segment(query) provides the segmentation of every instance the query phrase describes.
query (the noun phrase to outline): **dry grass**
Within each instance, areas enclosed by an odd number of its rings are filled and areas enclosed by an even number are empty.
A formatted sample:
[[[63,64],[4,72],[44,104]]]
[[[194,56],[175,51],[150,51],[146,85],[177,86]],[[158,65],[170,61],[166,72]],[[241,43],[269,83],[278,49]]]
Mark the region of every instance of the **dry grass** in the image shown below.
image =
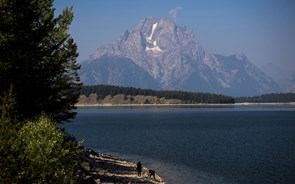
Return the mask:
[[[135,96],[119,94],[114,96],[113,97],[109,95],[107,96],[102,100],[97,100],[97,95],[95,94],[90,94],[88,97],[84,95],[81,95],[77,104],[81,106],[86,105],[117,105],[136,104],[181,104],[182,102],[181,100],[175,99],[171,99],[159,98],[155,96],[147,96],[139,95]]]

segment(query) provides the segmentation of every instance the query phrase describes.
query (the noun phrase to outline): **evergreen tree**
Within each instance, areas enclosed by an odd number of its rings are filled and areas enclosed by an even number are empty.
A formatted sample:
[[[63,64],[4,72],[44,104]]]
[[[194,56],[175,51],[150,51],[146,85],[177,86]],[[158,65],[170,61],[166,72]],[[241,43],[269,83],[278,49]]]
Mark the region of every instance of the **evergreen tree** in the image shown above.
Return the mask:
[[[69,120],[75,116],[73,110],[78,98],[81,85],[77,71],[80,67],[77,63],[76,59],[78,55],[77,51],[77,47],[69,33],[67,32],[73,17],[72,8],[65,8],[61,15],[54,17],[53,0],[0,0],[0,96],[3,96],[4,92],[8,90],[10,85],[14,86],[15,97],[18,104],[18,112],[21,116],[20,119],[27,119],[39,114],[42,112],[51,116],[58,122]]]
[[[12,85],[9,90],[5,93],[3,97],[0,97],[2,102],[0,109],[1,113],[0,122],[0,183],[15,183],[15,176],[18,171],[18,167],[17,160],[18,152],[13,151],[12,147],[18,134],[18,130],[20,129],[20,125],[17,121],[17,117],[15,116],[16,112],[16,103],[15,98]]]

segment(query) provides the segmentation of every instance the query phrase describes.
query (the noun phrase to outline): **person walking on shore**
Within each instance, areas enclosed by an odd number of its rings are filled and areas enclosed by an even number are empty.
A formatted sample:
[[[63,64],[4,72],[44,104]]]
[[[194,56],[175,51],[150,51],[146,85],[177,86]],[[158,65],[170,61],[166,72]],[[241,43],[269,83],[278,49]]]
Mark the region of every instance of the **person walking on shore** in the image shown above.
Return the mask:
[[[141,177],[142,170],[142,166],[140,160],[137,164],[137,168],[136,169],[138,173],[138,176]]]

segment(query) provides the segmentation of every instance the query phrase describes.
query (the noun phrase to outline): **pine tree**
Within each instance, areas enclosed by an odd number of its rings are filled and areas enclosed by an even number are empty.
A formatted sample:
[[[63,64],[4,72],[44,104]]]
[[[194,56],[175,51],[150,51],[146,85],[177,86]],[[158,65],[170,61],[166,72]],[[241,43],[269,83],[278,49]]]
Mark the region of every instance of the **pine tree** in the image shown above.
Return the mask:
[[[0,118],[0,183],[14,183],[15,176],[18,171],[17,156],[20,153],[13,151],[12,147],[18,134],[18,131],[21,127],[17,120],[17,117],[15,116],[17,107],[13,90],[13,86],[10,86],[9,91],[5,92],[3,97],[0,97],[2,103],[0,107],[0,113],[1,111]]]
[[[0,0],[0,96],[3,96],[4,92],[8,90],[10,85],[14,86],[15,97],[18,104],[19,113],[22,119],[27,119],[35,116],[43,112],[53,117],[55,121],[59,122],[69,120],[75,116],[73,110],[78,98],[81,85],[77,71],[80,67],[77,63],[76,58],[78,57],[77,46],[68,32],[69,27],[73,19],[73,13],[72,8],[67,8],[57,17],[54,16],[53,0]]]

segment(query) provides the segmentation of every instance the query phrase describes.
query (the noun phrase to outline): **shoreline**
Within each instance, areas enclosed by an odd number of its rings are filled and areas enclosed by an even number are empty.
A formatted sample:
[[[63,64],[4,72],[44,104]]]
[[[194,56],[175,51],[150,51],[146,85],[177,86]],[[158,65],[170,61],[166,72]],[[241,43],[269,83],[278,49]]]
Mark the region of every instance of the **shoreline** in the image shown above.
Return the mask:
[[[85,184],[98,183],[131,183],[154,184],[166,184],[162,177],[155,173],[155,178],[149,176],[149,169],[145,167],[142,167],[142,176],[137,175],[136,167],[136,163],[128,161],[124,159],[106,154],[97,152],[91,149],[85,149],[83,156],[80,160],[81,170],[83,180],[79,183]]]
[[[75,104],[76,107],[152,107],[161,106],[165,107],[180,106],[178,107],[187,106],[194,106],[198,107],[205,106],[216,106],[214,107],[223,106],[246,106],[265,105],[295,105],[295,102],[291,102],[285,103],[286,102],[278,103],[257,103],[247,102],[242,102],[244,103],[225,104],[205,104],[207,103],[201,104],[98,104],[100,103],[94,104]]]

